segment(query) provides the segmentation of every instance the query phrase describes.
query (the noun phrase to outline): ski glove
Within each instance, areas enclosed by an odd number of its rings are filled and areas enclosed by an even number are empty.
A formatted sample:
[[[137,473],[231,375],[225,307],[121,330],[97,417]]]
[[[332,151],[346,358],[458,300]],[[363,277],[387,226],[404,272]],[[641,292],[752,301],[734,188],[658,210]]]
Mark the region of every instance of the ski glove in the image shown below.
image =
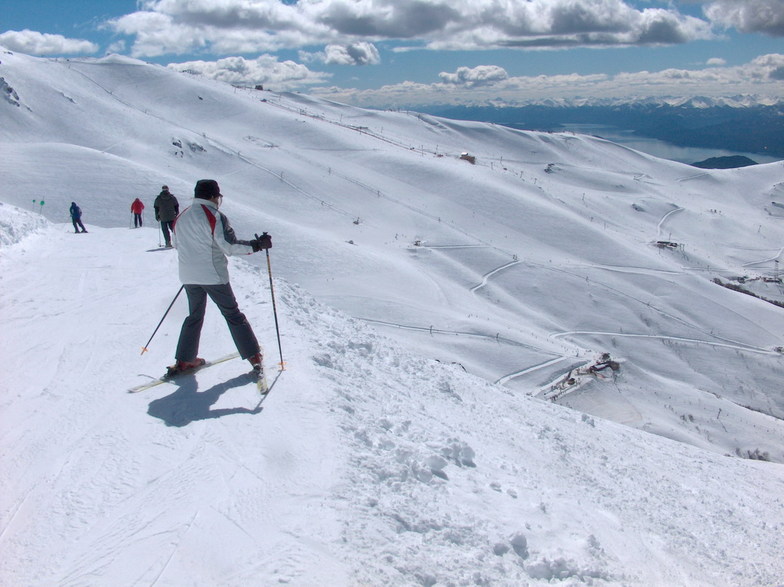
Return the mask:
[[[260,237],[257,233],[255,240],[250,241],[254,252],[264,249],[268,249],[272,247],[271,237],[268,233],[264,232]]]

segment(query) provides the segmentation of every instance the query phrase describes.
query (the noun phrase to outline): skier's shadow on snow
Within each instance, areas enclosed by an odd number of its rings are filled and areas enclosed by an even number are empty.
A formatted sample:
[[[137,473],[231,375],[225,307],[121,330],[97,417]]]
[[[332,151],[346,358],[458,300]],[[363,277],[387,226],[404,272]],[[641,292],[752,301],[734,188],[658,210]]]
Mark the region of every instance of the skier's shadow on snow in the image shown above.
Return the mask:
[[[148,408],[148,414],[163,421],[167,426],[178,427],[184,427],[195,421],[213,419],[236,414],[248,414],[255,415],[262,411],[261,402],[253,409],[242,407],[214,409],[210,409],[226,391],[231,389],[248,385],[253,380],[249,374],[243,374],[227,381],[213,386],[203,392],[199,392],[195,376],[183,376],[177,379],[178,389],[172,394],[152,401]]]

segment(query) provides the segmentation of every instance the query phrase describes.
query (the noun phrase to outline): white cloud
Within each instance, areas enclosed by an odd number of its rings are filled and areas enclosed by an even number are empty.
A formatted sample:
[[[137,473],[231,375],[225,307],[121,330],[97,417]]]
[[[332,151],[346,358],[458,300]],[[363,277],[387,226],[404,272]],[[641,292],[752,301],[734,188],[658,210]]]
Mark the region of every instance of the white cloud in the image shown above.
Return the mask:
[[[21,31],[10,30],[0,34],[0,44],[10,50],[32,55],[57,55],[80,54],[95,54],[99,49],[98,45],[85,40],[67,38],[60,35],[42,33],[25,29]]]
[[[251,86],[262,85],[267,89],[278,91],[286,91],[299,88],[305,85],[311,84],[322,83],[328,79],[329,74],[310,71],[306,66],[292,61],[278,61],[277,57],[269,55],[264,55],[252,60],[241,57],[231,57],[220,59],[216,61],[195,61],[169,64],[169,68],[202,76],[236,85]]]
[[[751,64],[756,74],[762,79],[766,79],[772,81],[784,81],[784,55],[778,54],[768,54],[770,55],[761,56],[753,60]]]
[[[206,42],[193,27],[176,23],[169,15],[155,12],[137,12],[122,17],[109,23],[115,32],[125,35],[135,36],[131,52],[134,57],[155,57],[167,54],[178,54],[192,52],[207,45]]]
[[[443,83],[460,86],[468,88],[492,85],[508,78],[508,74],[503,68],[496,66],[478,66],[473,68],[463,67],[458,68],[454,73],[441,72],[439,75]]]
[[[413,107],[437,103],[444,104],[493,104],[520,105],[542,99],[618,98],[633,97],[711,96],[716,97],[740,94],[756,94],[764,96],[781,96],[784,92],[784,55],[772,54],[759,57],[742,66],[732,67],[712,65],[703,69],[668,69],[656,72],[643,71],[614,74],[503,77],[504,70],[498,66],[496,77],[489,76],[493,83],[471,83],[472,77],[481,78],[482,68],[458,68],[454,74],[440,74],[441,81],[428,84],[406,82],[370,90],[331,88],[313,88],[310,93],[353,104],[372,107]]]
[[[188,53],[201,48],[217,54],[268,51],[325,45],[333,48],[331,59],[346,59],[334,51],[335,46],[346,48],[384,41],[410,41],[427,48],[460,50],[477,49],[671,44],[712,37],[709,22],[682,14],[672,7],[637,9],[622,0],[529,0],[525,2],[506,0],[304,0],[286,4],[278,0],[147,0],[141,4],[141,10],[111,21],[109,25],[117,32],[134,38],[132,53],[139,57]]]
[[[704,12],[709,19],[720,26],[731,27],[745,33],[759,32],[772,36],[784,36],[784,2],[780,0],[715,0],[705,7]]]
[[[726,60],[722,58],[711,58],[707,60],[706,64],[709,66],[722,66],[726,65]]]
[[[320,60],[327,64],[346,65],[374,65],[380,63],[380,56],[377,48],[372,43],[364,42],[360,42],[347,45],[330,44],[326,46],[324,52],[319,55]]]

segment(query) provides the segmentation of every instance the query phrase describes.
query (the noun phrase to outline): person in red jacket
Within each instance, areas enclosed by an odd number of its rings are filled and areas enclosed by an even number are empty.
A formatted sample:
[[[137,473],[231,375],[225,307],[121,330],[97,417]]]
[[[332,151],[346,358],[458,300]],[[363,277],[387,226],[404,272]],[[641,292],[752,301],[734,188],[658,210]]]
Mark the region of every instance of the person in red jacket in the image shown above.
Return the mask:
[[[144,205],[139,198],[136,198],[131,205],[131,211],[134,216],[134,227],[142,227],[142,213],[144,209]]]

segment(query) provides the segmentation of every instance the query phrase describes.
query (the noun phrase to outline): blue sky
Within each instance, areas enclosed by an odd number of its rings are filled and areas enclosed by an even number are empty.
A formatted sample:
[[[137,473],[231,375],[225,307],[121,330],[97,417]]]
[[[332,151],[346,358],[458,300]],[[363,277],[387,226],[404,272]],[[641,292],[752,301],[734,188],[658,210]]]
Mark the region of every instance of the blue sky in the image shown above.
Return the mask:
[[[183,0],[78,0],[0,0],[0,45],[14,51],[49,57],[100,57],[107,53],[117,53],[238,84],[263,85],[268,89],[302,91],[364,106],[388,107],[443,103],[477,104],[494,103],[517,104],[544,98],[724,95],[752,94],[773,97],[784,96],[784,0]]]

